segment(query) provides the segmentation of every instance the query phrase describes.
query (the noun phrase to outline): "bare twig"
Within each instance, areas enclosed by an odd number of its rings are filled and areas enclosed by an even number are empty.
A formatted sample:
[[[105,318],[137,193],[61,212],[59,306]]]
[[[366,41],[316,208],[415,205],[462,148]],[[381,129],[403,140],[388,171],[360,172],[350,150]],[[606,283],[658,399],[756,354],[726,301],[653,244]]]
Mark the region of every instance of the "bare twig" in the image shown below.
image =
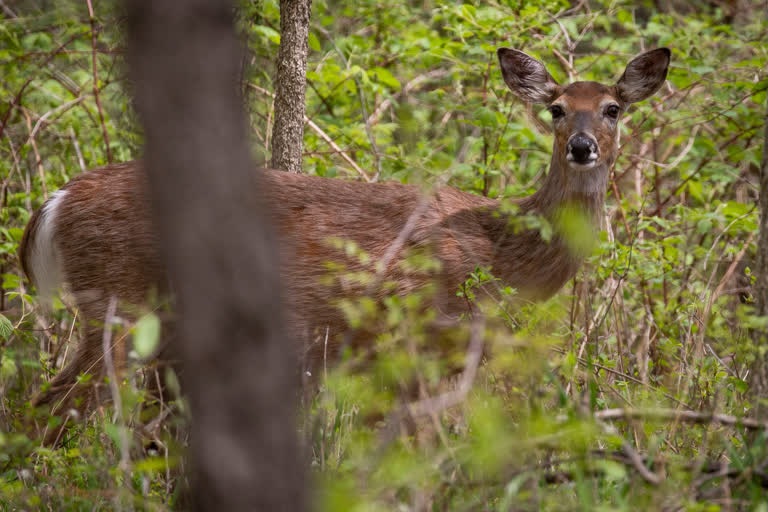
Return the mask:
[[[30,133],[29,138],[32,139],[36,135],[42,124],[44,122],[51,116],[65,111],[82,102],[85,98],[84,96],[80,96],[45,113],[38,119]]]
[[[377,170],[371,181],[376,182],[381,174],[381,159],[374,134],[373,134],[367,110],[366,101],[363,85],[356,74],[353,78],[358,92],[365,129],[373,154]],[[317,30],[324,34],[324,35],[333,46],[339,56],[347,69],[349,69],[350,65],[348,60],[336,43],[335,39],[332,36],[324,27],[316,26]]]
[[[701,325],[694,349],[694,353],[697,358],[703,355],[704,340],[711,313],[712,307],[714,303],[720,295],[727,281],[735,270],[755,236],[755,232],[752,232],[744,243],[741,249],[734,259],[714,291],[710,293],[705,305],[701,321]],[[717,269],[717,265],[711,275],[706,287],[707,291]]]
[[[635,469],[646,482],[652,485],[658,485],[661,481],[661,477],[647,467],[644,459],[618,432],[616,428],[604,422],[595,414],[594,416],[599,426],[608,434],[621,438],[622,450],[626,456],[630,465]]]
[[[98,72],[97,61],[97,57],[98,53],[96,49],[97,41],[94,13],[91,0],[86,0],[88,8],[91,30],[92,58],[93,88],[93,93],[99,116],[103,136],[105,144],[106,155],[108,163],[112,163],[112,157],[108,132],[106,126],[102,106],[100,101]]]
[[[81,149],[73,128],[70,125],[70,135],[77,157],[80,168],[82,172],[86,172],[86,167]]]
[[[768,430],[768,423],[749,418],[741,418],[731,415],[685,410],[654,408],[644,409],[622,408],[615,408],[598,411],[593,414],[596,419],[608,421],[621,420],[660,420],[665,421],[670,420],[701,424],[720,424],[726,426],[742,427],[751,430]]]
[[[0,7],[5,14],[9,17],[14,19],[18,17],[16,13],[8,6],[6,4],[4,1],[0,0]]]
[[[464,401],[473,384],[478,367],[482,357],[484,345],[484,334],[485,324],[483,315],[476,315],[471,324],[470,341],[465,360],[465,366],[456,389],[439,395],[408,404],[407,408],[412,417],[417,417],[429,414],[433,414],[458,405]]]
[[[741,261],[755,236],[755,232],[751,232],[744,244],[729,266],[719,283],[712,296],[712,301],[717,300],[722,293],[727,282],[733,274],[738,265]]]
[[[645,383],[641,380],[633,376],[610,367],[602,365],[594,361],[595,360],[588,361],[584,358],[577,358],[578,363],[583,366],[589,366],[612,374],[634,383],[644,386],[661,393],[664,397],[677,404],[688,409],[692,409],[689,405],[670,394],[665,392],[649,383]],[[566,354],[566,350],[556,347],[551,347],[550,350],[562,355]]]
[[[104,323],[103,336],[102,340],[103,344],[104,363],[105,371],[109,381],[109,385],[114,405],[115,412],[114,421],[117,425],[120,439],[120,459],[118,467],[124,474],[124,483],[130,490],[130,447],[128,434],[128,430],[123,417],[122,404],[118,382],[118,378],[112,356],[112,329],[116,321],[117,297],[112,296],[109,302]],[[121,509],[119,501],[119,495],[115,496],[117,508]]]
[[[352,166],[355,171],[368,182],[374,181],[351,157],[334,142],[332,138],[325,133],[322,129],[305,115],[304,120],[312,130],[316,133],[337,153]],[[248,86],[261,93],[267,96],[274,98],[274,94],[254,84],[249,83]]]
[[[45,174],[42,163],[35,139],[32,135],[31,119],[27,111],[22,109],[26,122],[28,130],[30,134],[28,139],[32,147],[35,158],[35,167],[37,168],[41,184],[44,199],[47,200],[48,196],[47,187],[45,181]]]
[[[381,117],[393,104],[395,99],[401,97],[406,96],[412,91],[425,82],[442,78],[449,74],[449,70],[441,69],[435,69],[415,77],[405,84],[402,88],[400,92],[390,98],[386,98],[375,110],[368,119],[370,124],[374,125],[379,122]]]
[[[701,125],[695,125],[692,130],[692,133],[685,147],[680,152],[674,160],[668,164],[666,164],[649,159],[639,157],[639,159],[658,167],[668,170],[674,169],[685,158],[692,148]]]
[[[368,182],[374,182],[376,177],[372,178],[344,151],[317,125],[311,120],[305,117],[305,121],[311,129],[317,133],[324,141],[357,171],[360,176],[364,178]]]
[[[117,298],[113,296],[109,302],[103,330],[103,344],[104,364],[106,373],[109,379],[109,385],[113,400],[115,411],[115,418],[120,427],[120,444],[121,458],[119,466],[123,471],[127,471],[130,462],[129,453],[129,442],[126,429],[123,423],[122,412],[122,405],[118,382],[118,378],[112,356],[112,329],[116,319]]]
[[[4,134],[8,122],[14,109],[19,105],[22,97],[27,87],[31,84],[35,77],[36,76],[32,76],[23,84],[15,96],[10,102],[0,125],[0,135]],[[61,45],[51,52],[41,65],[41,67],[44,67],[60,53],[61,53],[66,46],[76,39],[82,36],[82,33],[76,33],[69,38]]]

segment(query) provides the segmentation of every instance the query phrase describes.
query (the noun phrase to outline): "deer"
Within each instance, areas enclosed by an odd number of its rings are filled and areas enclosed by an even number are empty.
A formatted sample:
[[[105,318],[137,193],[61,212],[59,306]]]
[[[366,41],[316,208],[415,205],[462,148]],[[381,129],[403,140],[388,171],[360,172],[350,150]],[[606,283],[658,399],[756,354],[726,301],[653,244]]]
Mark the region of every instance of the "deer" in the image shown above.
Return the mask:
[[[592,236],[599,228],[610,173],[619,152],[619,122],[630,105],[650,97],[665,83],[671,54],[667,47],[646,51],[630,61],[614,86],[583,80],[561,86],[540,61],[516,49],[498,48],[497,54],[503,80],[515,96],[525,102],[544,105],[551,115],[554,139],[549,170],[539,189],[530,196],[515,200],[517,214],[500,209],[500,201],[442,185],[426,195],[418,186],[395,183],[364,183],[270,170],[259,170],[262,189],[279,239],[280,265],[291,340],[304,349],[310,362],[327,357],[328,344],[319,347],[311,342],[312,333],[324,332],[331,351],[338,349],[350,325],[338,305],[340,299],[371,295],[379,301],[383,292],[359,283],[326,283],[328,261],[345,261],[349,270],[371,270],[379,281],[396,282],[394,293],[404,295],[431,282],[436,285],[430,304],[441,318],[454,319],[467,312],[467,303],[455,292],[476,267],[490,267],[498,280],[517,291],[520,301],[542,301],[552,296],[574,276],[588,253],[570,241],[557,219],[576,211],[587,219],[593,231],[578,236]],[[31,402],[62,412],[88,393],[77,384],[79,374],[103,375],[103,326],[112,300],[131,306],[144,303],[152,290],[173,293],[166,279],[151,218],[147,186],[141,160],[91,169],[70,180],[38,209],[27,224],[19,250],[22,269],[41,297],[49,297],[65,284],[81,314],[81,338],[74,357]],[[440,266],[425,275],[404,274],[397,263],[409,249],[428,248]],[[511,228],[514,215],[537,215],[549,220],[555,229],[548,239],[536,228]],[[350,257],[329,239],[351,240],[371,257],[365,261]]]

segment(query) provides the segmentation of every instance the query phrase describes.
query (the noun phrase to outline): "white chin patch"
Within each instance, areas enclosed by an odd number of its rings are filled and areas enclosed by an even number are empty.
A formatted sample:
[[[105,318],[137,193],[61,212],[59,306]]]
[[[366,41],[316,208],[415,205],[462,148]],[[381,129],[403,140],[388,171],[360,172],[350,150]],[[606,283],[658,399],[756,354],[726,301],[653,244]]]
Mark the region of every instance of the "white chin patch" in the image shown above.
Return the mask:
[[[580,171],[585,170],[591,169],[597,165],[597,160],[593,160],[587,163],[583,164],[582,164],[571,161],[567,164],[572,169]]]

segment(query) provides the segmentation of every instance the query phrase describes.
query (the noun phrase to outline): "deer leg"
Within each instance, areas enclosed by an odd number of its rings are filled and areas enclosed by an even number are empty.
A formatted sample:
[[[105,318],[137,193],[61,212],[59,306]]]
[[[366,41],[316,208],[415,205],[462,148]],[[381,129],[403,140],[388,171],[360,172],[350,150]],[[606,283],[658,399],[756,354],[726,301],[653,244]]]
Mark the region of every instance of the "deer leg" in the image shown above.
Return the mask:
[[[46,432],[44,444],[52,445],[73,419],[86,413],[93,400],[92,383],[79,383],[78,379],[81,375],[90,374],[98,381],[103,373],[103,355],[100,347],[104,329],[84,318],[83,337],[75,353],[74,359],[61,370],[53,379],[48,387],[39,393],[30,401],[33,408],[48,406],[51,414],[58,416],[63,420],[60,426]]]

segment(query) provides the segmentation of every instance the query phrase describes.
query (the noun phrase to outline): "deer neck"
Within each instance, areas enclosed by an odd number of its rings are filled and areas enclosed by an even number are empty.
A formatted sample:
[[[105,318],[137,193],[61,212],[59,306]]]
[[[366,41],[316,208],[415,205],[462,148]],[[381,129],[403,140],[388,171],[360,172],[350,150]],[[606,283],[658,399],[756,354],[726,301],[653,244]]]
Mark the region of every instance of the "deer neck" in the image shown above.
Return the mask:
[[[607,163],[584,171],[571,170],[564,163],[553,158],[549,172],[541,189],[518,203],[520,208],[518,215],[540,215],[547,219],[553,229],[553,235],[547,240],[538,229],[516,230],[510,228],[510,219],[496,216],[498,224],[488,231],[493,235],[496,249],[492,262],[493,272],[507,284],[517,289],[522,298],[538,300],[550,297],[574,276],[581,263],[590,252],[598,229],[606,192],[609,170]],[[581,216],[579,233],[570,235],[562,231],[573,228],[573,216]],[[503,229],[500,224],[507,224]]]
[[[565,209],[576,208],[592,222],[597,227],[605,198],[609,174],[609,164],[604,163],[587,170],[573,170],[568,168],[566,160],[555,153],[552,159],[549,171],[540,190],[519,202],[522,212],[542,215],[551,221],[557,220],[557,216]]]

